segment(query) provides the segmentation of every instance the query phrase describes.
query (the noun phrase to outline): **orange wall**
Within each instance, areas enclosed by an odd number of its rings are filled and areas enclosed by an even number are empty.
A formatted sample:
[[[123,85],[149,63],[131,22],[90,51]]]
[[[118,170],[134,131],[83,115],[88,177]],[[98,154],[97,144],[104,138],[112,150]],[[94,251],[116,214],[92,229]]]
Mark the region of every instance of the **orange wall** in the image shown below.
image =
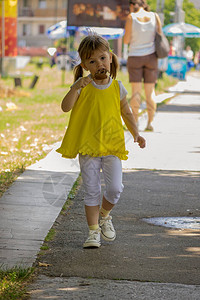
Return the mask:
[[[4,0],[4,22],[5,34],[4,32],[5,38],[5,47],[4,45],[5,51],[5,56],[16,56],[17,54],[17,0]],[[2,5],[2,1],[0,1],[0,56],[2,56],[2,10],[3,6]]]

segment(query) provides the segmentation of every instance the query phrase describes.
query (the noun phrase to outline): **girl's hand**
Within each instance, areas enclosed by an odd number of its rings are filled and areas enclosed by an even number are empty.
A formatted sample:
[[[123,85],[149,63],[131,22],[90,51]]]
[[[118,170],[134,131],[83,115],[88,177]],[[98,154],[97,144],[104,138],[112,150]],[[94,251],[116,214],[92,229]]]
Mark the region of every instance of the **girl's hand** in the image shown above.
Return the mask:
[[[62,101],[61,107],[64,112],[67,112],[71,110],[76,102],[79,96],[78,90],[81,88],[83,88],[87,85],[92,81],[90,74],[89,76],[80,78],[73,84],[68,92],[65,96]]]
[[[141,136],[139,135],[134,139],[135,140],[133,141],[138,143],[140,148],[145,148],[146,144],[146,140]]]
[[[89,75],[85,77],[81,77],[70,87],[75,89],[77,90],[81,88],[83,88],[89,84],[92,80],[91,75]]]

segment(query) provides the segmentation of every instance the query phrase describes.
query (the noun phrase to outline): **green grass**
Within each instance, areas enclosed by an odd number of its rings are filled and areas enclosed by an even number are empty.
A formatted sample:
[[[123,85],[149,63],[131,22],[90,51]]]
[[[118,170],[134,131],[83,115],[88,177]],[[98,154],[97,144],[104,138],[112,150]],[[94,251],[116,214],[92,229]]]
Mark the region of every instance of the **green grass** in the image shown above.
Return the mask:
[[[45,244],[41,246],[40,249],[45,251],[49,249],[49,246]]]
[[[55,233],[55,229],[51,228],[48,233],[46,237],[45,238],[46,243],[47,242],[52,240],[53,239],[56,232]]]
[[[31,164],[44,157],[49,151],[45,145],[50,145],[61,140],[64,134],[67,123],[69,118],[69,114],[65,114],[61,111],[60,104],[62,99],[71,83],[71,79],[64,87],[60,87],[59,74],[58,70],[52,70],[46,67],[40,71],[40,77],[37,88],[33,90],[28,90],[25,88],[15,90],[16,94],[9,97],[5,95],[1,96],[1,87],[12,87],[10,78],[6,79],[0,79],[0,105],[2,109],[0,113],[0,167],[1,171],[0,178],[0,196],[13,181],[16,177],[16,174],[20,174],[22,170]],[[10,102],[14,103],[16,109],[8,110],[6,105]],[[51,75],[55,73],[55,78]],[[72,78],[72,73],[69,74]],[[33,66],[31,66],[32,70],[33,72]]]
[[[156,92],[158,93],[162,93],[169,87],[175,85],[178,81],[178,79],[171,76],[169,76],[165,73],[163,73],[163,77],[159,79],[158,79],[156,87]]]
[[[52,241],[56,233],[55,229],[53,228],[51,228],[48,233],[47,236],[46,236],[43,244],[40,248],[42,251],[40,253],[41,256],[43,253],[43,251],[45,251],[49,249],[49,246],[46,244],[50,241]]]
[[[24,299],[26,295],[26,289],[25,284],[32,274],[33,274],[34,270],[33,268],[29,268],[25,269],[20,267],[13,267],[15,268],[5,270],[1,268],[0,271],[0,300]]]

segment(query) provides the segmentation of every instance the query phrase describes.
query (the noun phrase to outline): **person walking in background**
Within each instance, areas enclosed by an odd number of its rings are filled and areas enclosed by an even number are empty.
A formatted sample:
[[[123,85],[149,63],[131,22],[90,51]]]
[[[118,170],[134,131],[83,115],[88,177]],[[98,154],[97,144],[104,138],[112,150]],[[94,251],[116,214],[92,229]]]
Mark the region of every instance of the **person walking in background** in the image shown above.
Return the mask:
[[[89,235],[83,246],[84,248],[93,247],[97,248],[101,246],[100,235],[107,241],[114,241],[116,234],[110,212],[117,202],[123,189],[122,178],[122,167],[121,160],[126,160],[128,152],[125,148],[124,134],[121,116],[132,135],[141,148],[145,148],[145,139],[139,135],[135,120],[127,102],[126,97],[127,92],[121,82],[115,79],[119,65],[117,57],[111,50],[108,41],[95,33],[84,38],[79,45],[78,51],[81,61],[75,68],[74,84],[64,98],[61,106],[64,113],[72,110],[68,127],[60,148],[56,150],[67,158],[75,158],[79,153],[79,160],[85,194],[84,202],[87,221],[89,229]],[[100,172],[101,168],[103,173],[105,184],[105,191],[101,205],[101,191]],[[83,77],[84,70],[89,71],[89,75]],[[99,228],[99,213],[101,217]]]
[[[187,62],[187,71],[189,71],[193,66],[194,68],[194,64],[193,60],[194,56],[194,52],[192,50],[190,46],[187,46],[185,50],[183,52],[183,56],[186,58]]]
[[[142,81],[144,81],[144,88],[146,99],[148,119],[146,130],[153,131],[152,123],[156,109],[156,104],[154,101],[152,96],[154,92],[155,84],[157,77],[157,65],[158,63],[155,51],[155,32],[162,33],[162,28],[160,18],[156,13],[150,12],[145,0],[132,0],[129,2],[130,6],[130,14],[128,15],[125,27],[124,43],[129,45],[127,66],[129,75],[129,81],[132,86],[132,95],[130,103],[136,121],[138,122],[138,115],[141,99]]]

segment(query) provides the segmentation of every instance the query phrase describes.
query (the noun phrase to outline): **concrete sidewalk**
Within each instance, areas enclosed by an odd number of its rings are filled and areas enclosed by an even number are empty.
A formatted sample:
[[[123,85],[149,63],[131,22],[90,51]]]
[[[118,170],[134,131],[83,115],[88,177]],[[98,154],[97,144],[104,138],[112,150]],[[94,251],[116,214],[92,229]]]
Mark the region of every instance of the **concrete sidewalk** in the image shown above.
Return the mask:
[[[128,161],[123,163],[125,189],[119,203],[113,211],[113,218],[117,233],[117,240],[112,244],[105,243],[97,250],[82,250],[82,243],[87,235],[87,228],[83,209],[82,190],[81,188],[67,216],[58,216],[61,209],[79,171],[77,161],[62,159],[54,150],[45,158],[25,171],[4,195],[0,200],[0,223],[1,231],[0,244],[0,260],[7,266],[20,263],[27,266],[32,264],[48,231],[53,224],[57,232],[54,241],[49,243],[51,249],[38,259],[51,266],[40,270],[40,274],[37,280],[30,287],[31,299],[99,299],[103,298],[108,299],[192,299],[196,300],[200,298],[200,281],[199,240],[200,230],[180,230],[151,225],[145,222],[142,218],[157,217],[167,217],[200,216],[199,200],[200,196],[199,185],[199,144],[200,128],[199,123],[200,89],[194,93],[192,83],[197,79],[188,77],[187,81],[174,88],[188,93],[185,98],[181,95],[176,96],[168,105],[160,108],[156,115],[154,124],[155,132],[141,132],[147,139],[147,148],[143,150],[137,148],[127,132],[126,135],[127,146],[130,153]],[[143,130],[146,120],[145,114],[140,121],[140,129]]]
[[[200,127],[199,120],[200,106],[200,94],[181,94],[170,100],[170,103],[159,108],[153,123],[154,132],[142,132],[145,127],[147,116],[144,114],[140,120],[139,126],[141,130],[141,133],[146,139],[147,146],[143,151],[134,144],[131,134],[126,131],[126,144],[129,151],[129,158],[127,161],[123,161],[123,168],[126,169],[137,168],[171,170],[188,170],[199,171],[200,169],[199,147]]]
[[[16,180],[0,199],[0,266],[6,268],[11,268],[15,266],[27,267],[33,265],[42,244],[48,232],[54,223],[62,208],[73,185],[79,174],[79,170],[66,160],[62,159],[55,151],[58,145],[54,145],[54,149],[48,154],[46,158],[31,166],[21,175]]]

